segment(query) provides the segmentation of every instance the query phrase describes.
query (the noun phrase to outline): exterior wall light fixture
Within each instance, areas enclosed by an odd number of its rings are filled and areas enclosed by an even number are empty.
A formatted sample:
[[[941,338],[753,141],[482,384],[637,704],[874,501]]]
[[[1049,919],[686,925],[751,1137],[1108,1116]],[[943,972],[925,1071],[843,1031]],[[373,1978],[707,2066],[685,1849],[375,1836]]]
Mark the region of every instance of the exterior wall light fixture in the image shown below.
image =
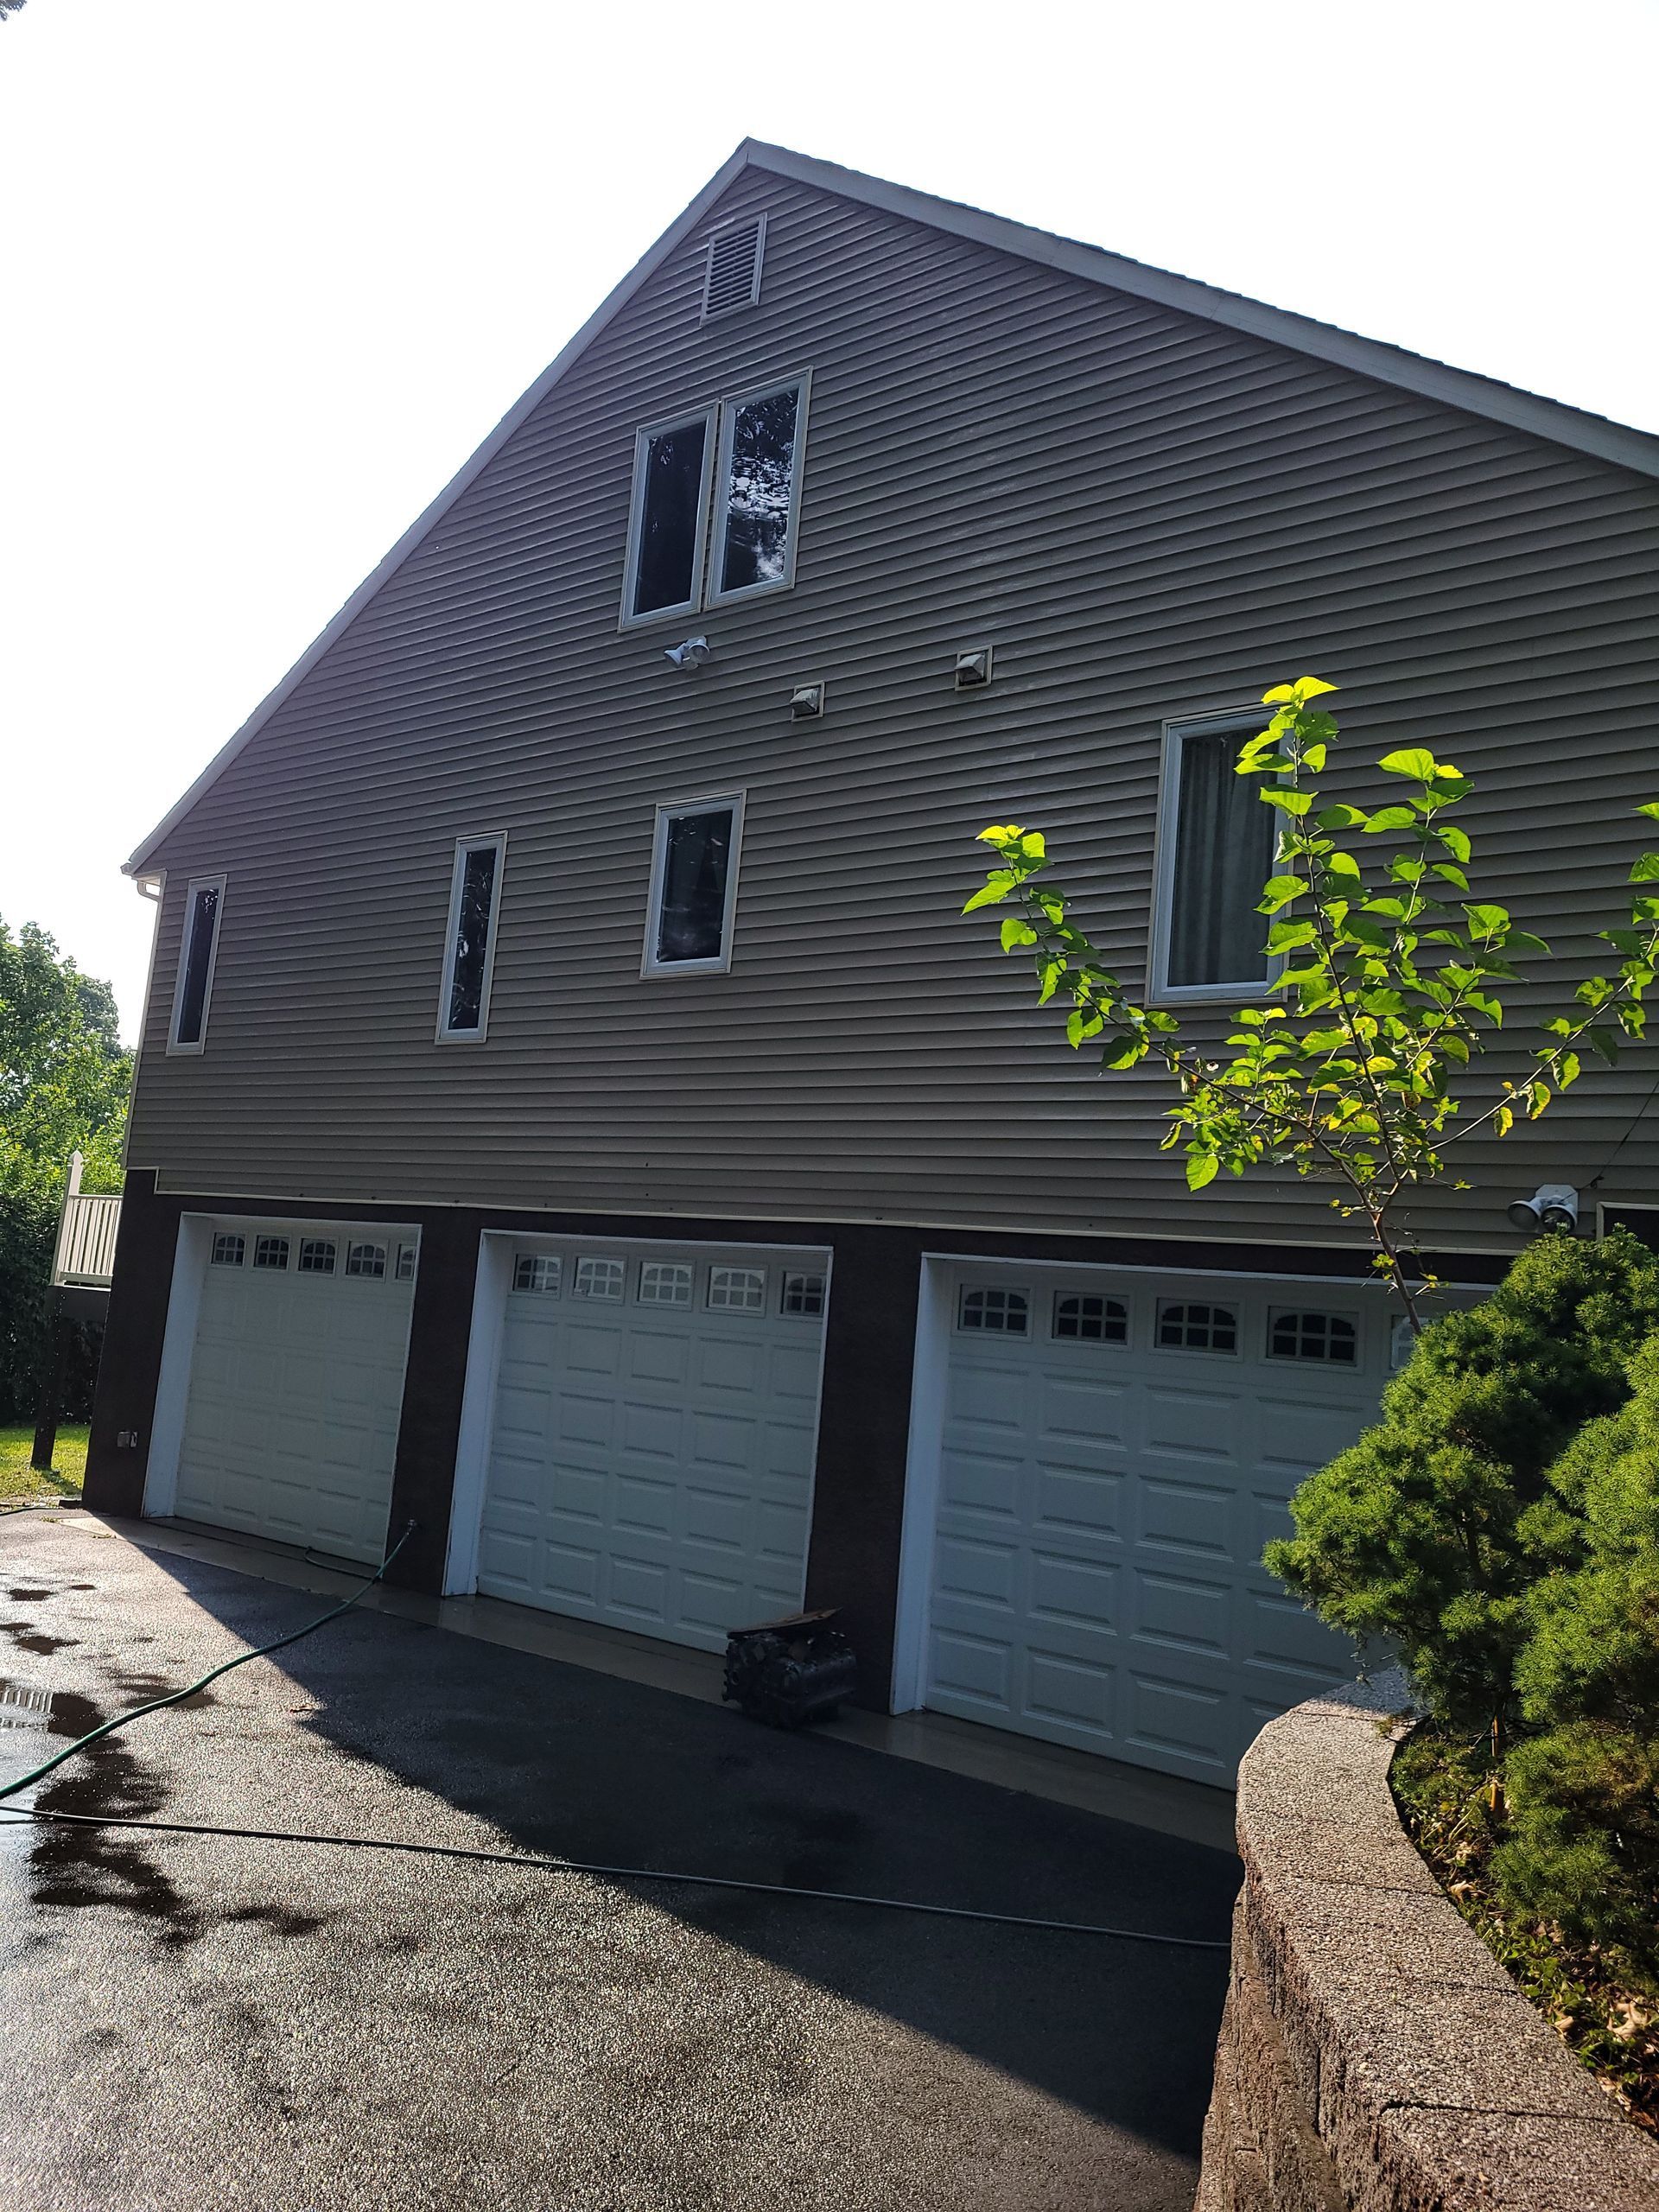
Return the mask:
[[[1532,1234],[1553,1231],[1575,1232],[1579,1224],[1580,1201],[1577,1188],[1564,1185],[1542,1185],[1530,1198],[1517,1198],[1507,1207],[1507,1218],[1516,1228]]]

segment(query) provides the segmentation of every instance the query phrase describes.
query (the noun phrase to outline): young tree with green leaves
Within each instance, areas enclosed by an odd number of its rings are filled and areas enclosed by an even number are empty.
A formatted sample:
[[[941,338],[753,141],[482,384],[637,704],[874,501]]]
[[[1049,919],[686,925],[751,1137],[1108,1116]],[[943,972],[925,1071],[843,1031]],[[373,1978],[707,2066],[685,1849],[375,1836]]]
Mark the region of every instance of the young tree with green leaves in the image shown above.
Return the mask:
[[[1475,1101],[1464,1102],[1504,1023],[1503,986],[1521,980],[1515,961],[1548,954],[1548,945],[1471,890],[1472,838],[1452,817],[1475,785],[1426,747],[1389,752],[1377,766],[1401,785],[1398,798],[1376,810],[1325,798],[1319,784],[1339,733],[1334,716],[1317,702],[1337,687],[1311,675],[1265,693],[1272,720],[1241,748],[1236,772],[1261,780],[1260,798],[1280,816],[1275,868],[1261,899],[1268,953],[1278,967],[1268,1004],[1240,1010],[1223,1052],[1190,1040],[1173,1012],[1138,1003],[1112,971],[1047,876],[1051,861],[1041,831],[1010,823],[981,832],[999,861],[965,910],[1012,903],[1001,932],[1004,951],[1030,950],[1039,978],[1039,1003],[1070,998],[1066,1037],[1076,1049],[1095,1043],[1109,1071],[1160,1062],[1178,1086],[1164,1149],[1184,1145],[1190,1188],[1262,1165],[1335,1183],[1342,1211],[1363,1218],[1377,1260],[1417,1331],[1421,1284],[1401,1234],[1398,1212],[1413,1189],[1445,1173],[1447,1150],[1483,1131],[1504,1136],[1521,1117],[1535,1119],[1580,1075],[1585,1051],[1614,1060],[1621,1040],[1643,1035],[1645,994],[1659,966],[1659,853],[1643,853],[1632,869],[1629,922],[1601,932],[1617,958],[1578,988],[1574,1007],[1544,1023],[1523,1078],[1490,1078]],[[1659,803],[1637,810],[1659,819]]]

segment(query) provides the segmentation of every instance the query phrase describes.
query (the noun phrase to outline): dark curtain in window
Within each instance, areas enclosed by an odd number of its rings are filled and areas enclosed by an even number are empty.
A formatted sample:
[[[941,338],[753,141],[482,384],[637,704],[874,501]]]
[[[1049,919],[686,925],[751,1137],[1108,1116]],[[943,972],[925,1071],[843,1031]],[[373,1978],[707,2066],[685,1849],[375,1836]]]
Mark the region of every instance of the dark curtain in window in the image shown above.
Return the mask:
[[[799,392],[793,387],[747,403],[737,409],[734,423],[721,587],[725,592],[781,580],[787,568],[791,487]]]
[[[1166,981],[1173,986],[1258,982],[1265,978],[1268,918],[1255,911],[1271,869],[1278,815],[1260,800],[1261,779],[1237,776],[1234,767],[1243,732],[1225,732],[1180,739],[1176,846]]]
[[[188,948],[181,982],[176,1039],[181,1044],[195,1044],[201,1040],[208,976],[212,956],[219,899],[219,887],[210,886],[197,889],[188,917]]]
[[[498,861],[498,851],[493,845],[468,849],[464,855],[461,891],[457,923],[448,1023],[449,1031],[475,1031],[480,1027],[483,988]]]
[[[667,825],[656,957],[663,963],[718,958],[721,950],[733,817],[730,808],[671,817]]]
[[[645,475],[632,609],[636,614],[685,605],[692,597],[706,430],[706,423],[702,419],[659,434],[648,441],[645,462]]]

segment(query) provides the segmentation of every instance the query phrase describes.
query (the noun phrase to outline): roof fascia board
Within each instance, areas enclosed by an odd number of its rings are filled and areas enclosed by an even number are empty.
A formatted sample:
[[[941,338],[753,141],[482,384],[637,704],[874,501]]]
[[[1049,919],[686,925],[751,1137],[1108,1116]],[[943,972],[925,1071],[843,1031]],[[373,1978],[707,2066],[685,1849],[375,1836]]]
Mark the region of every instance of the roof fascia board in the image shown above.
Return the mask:
[[[746,141],[741,150],[759,168],[978,243],[1330,361],[1338,365],[1649,475],[1659,476],[1659,436],[1478,375],[1090,245],[761,142]]]
[[[445,513],[448,511],[593,341],[702,220],[751,162],[747,145],[740,146],[669,228],[660,236],[483,441],[176,802],[122,865],[122,874],[137,876],[165,839],[327,653]]]

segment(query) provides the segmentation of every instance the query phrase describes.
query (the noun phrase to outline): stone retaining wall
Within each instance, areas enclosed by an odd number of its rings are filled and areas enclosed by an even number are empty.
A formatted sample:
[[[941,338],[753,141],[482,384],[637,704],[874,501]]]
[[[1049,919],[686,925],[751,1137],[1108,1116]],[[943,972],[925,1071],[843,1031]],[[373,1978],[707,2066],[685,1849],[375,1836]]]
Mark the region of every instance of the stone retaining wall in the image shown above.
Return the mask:
[[[1237,1828],[1247,1876],[1235,1917],[1231,1982],[1219,2043],[1196,2212],[1659,2212],[1659,2150],[1613,2106],[1448,1902],[1402,1830],[1386,1779],[1395,1739],[1386,1717],[1405,1704],[1404,1683],[1396,1675],[1297,1708],[1265,1729],[1240,1768]]]

